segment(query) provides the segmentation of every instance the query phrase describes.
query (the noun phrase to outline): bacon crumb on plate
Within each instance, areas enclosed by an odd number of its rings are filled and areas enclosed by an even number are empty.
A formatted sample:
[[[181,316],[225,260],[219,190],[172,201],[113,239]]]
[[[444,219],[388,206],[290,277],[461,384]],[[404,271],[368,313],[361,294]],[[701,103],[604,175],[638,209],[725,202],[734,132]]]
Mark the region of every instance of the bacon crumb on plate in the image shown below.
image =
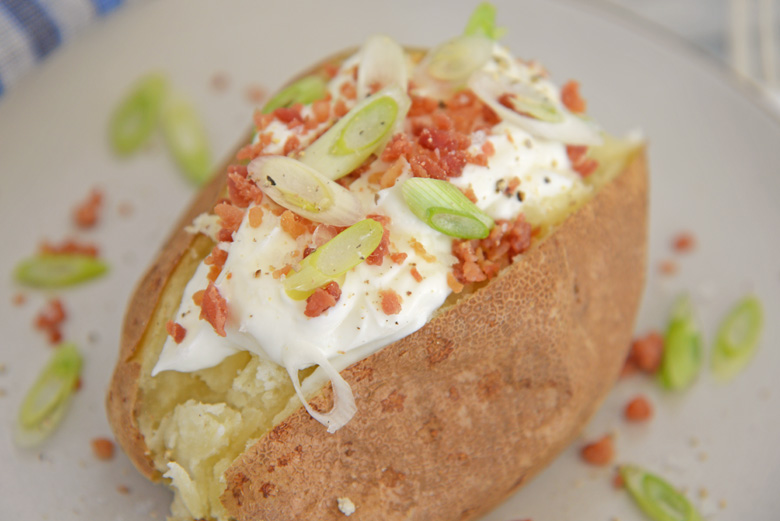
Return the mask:
[[[114,442],[106,438],[95,438],[91,440],[91,445],[93,453],[98,460],[105,461],[113,459],[115,448]]]
[[[695,249],[696,243],[695,236],[690,232],[684,231],[678,233],[673,237],[672,242],[672,247],[675,252],[680,253],[688,253]]]
[[[60,299],[54,298],[49,301],[36,317],[34,323],[35,328],[47,334],[50,344],[58,344],[62,339],[61,327],[67,317],[67,313],[65,309],[64,305]]]
[[[645,396],[639,395],[629,401],[624,410],[624,415],[627,420],[634,422],[642,422],[651,419],[653,415],[653,406]]]
[[[92,257],[98,257],[99,253],[99,249],[94,244],[86,242],[81,242],[74,239],[67,239],[58,244],[52,243],[45,240],[39,245],[38,251],[42,254],[75,254],[84,255]]]
[[[87,198],[75,207],[73,213],[73,220],[75,225],[81,228],[85,229],[94,227],[98,221],[103,200],[103,194],[101,190],[93,188]]]
[[[12,301],[13,305],[18,306],[16,307],[21,306],[25,304],[26,302],[26,295],[20,292],[15,294],[12,298]]]
[[[678,270],[678,266],[676,262],[672,260],[664,260],[659,263],[658,268],[660,273],[666,275],[672,275],[676,274]]]
[[[581,450],[581,456],[586,463],[597,466],[606,466],[612,462],[615,454],[614,443],[611,435],[606,435],[601,438],[584,446]]]
[[[653,374],[658,370],[660,366],[664,348],[664,339],[662,335],[656,331],[652,331],[644,336],[638,338],[633,341],[629,355],[628,360],[633,364],[641,371],[649,374]]]

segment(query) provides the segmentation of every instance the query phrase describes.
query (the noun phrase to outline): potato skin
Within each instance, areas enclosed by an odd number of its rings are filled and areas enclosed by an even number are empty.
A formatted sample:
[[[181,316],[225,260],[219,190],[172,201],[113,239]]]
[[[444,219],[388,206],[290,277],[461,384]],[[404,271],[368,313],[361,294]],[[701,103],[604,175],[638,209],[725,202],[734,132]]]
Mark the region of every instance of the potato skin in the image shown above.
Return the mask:
[[[644,282],[646,264],[647,174],[644,154],[640,152],[626,169],[542,242],[536,244],[500,276],[433,319],[420,330],[341,372],[355,394],[358,412],[345,427],[331,435],[301,407],[238,458],[225,474],[227,487],[221,501],[238,521],[306,519],[311,521],[343,519],[336,498],[347,497],[358,507],[350,520],[472,520],[484,514],[539,472],[577,436],[615,381],[627,351]],[[126,313],[119,358],[106,403],[110,422],[118,441],[141,472],[151,480],[161,480],[138,428],[140,363],[142,338],[170,275],[191,246],[193,238],[182,230],[196,215],[211,208],[225,185],[223,174],[202,191],[138,287]],[[333,394],[329,385],[311,402],[323,410],[329,409]]]

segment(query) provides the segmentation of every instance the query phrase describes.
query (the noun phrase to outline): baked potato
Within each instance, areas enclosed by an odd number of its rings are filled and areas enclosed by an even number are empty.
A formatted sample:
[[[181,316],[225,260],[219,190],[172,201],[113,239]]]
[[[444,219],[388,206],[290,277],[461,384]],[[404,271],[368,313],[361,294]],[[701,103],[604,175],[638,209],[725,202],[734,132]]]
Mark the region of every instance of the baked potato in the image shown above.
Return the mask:
[[[119,444],[147,479],[166,482],[175,491],[172,519],[323,520],[349,515],[366,520],[472,520],[485,513],[537,474],[577,436],[615,381],[625,358],[644,282],[647,226],[647,171],[641,143],[615,140],[596,131],[601,145],[592,144],[590,133],[580,143],[576,129],[558,139],[544,133],[555,124],[591,125],[557,100],[527,100],[525,91],[513,91],[523,107],[492,93],[489,77],[475,78],[486,65],[468,71],[470,91],[454,90],[450,78],[437,78],[431,100],[450,89],[446,101],[429,104],[412,90],[411,110],[396,132],[422,143],[425,124],[446,132],[458,126],[439,117],[465,93],[480,108],[469,117],[483,119],[463,169],[490,163],[491,136],[502,135],[516,150],[531,143],[552,141],[558,150],[556,169],[578,176],[578,188],[534,206],[527,200],[519,220],[492,219],[492,229],[521,221],[529,242],[519,252],[505,251],[486,276],[469,277],[459,256],[444,258],[447,290],[419,327],[360,354],[287,367],[269,352],[233,348],[203,367],[159,363],[187,349],[177,345],[185,333],[175,330],[193,293],[190,284],[221,243],[234,240],[190,224],[231,196],[230,176],[248,164],[245,177],[262,186],[263,174],[253,175],[264,160],[262,129],[275,117],[284,120],[303,107],[275,109],[257,117],[259,131],[233,162],[200,192],[132,296],[125,319],[119,357],[107,399],[108,416]],[[410,161],[383,186],[392,157],[372,175],[371,164],[381,163],[398,139],[388,137],[340,181],[347,188],[370,176],[376,193],[398,187],[419,174]],[[359,84],[367,46],[356,55],[349,51],[313,67],[300,78],[328,77],[331,84],[343,76]],[[496,130],[507,109],[532,122],[524,143],[513,143],[514,134]],[[404,58],[418,66],[404,65],[419,85],[419,68],[444,67],[434,52],[407,51]],[[338,119],[349,119],[349,111],[333,117],[338,96],[350,90],[343,83],[331,90],[329,115],[322,127],[308,129],[320,140]],[[201,312],[206,329],[230,340],[231,312],[221,320]],[[270,189],[248,205],[266,205],[266,218],[286,214]],[[304,270],[305,259],[300,258],[284,271],[273,273],[280,285]],[[323,412],[343,406],[350,391],[356,406],[338,421]],[[385,263],[406,265],[403,256],[390,259],[401,241],[392,229]],[[582,156],[565,152],[567,145],[580,153],[587,146],[588,171],[583,175],[573,172]],[[487,239],[446,238],[453,251]],[[522,201],[526,194],[497,183],[495,192]],[[492,42],[489,63],[501,65],[507,55]],[[283,152],[302,160],[312,141]],[[354,96],[353,104],[383,93],[369,84],[369,93]],[[311,321],[328,318],[327,308],[318,318],[302,318],[300,336]],[[276,100],[289,105],[300,84]],[[338,370],[340,381],[322,367],[329,363]],[[520,64],[544,78],[543,70],[532,64]],[[231,278],[223,270],[209,285]],[[344,277],[331,279],[346,287]],[[310,226],[304,238],[318,230]]]

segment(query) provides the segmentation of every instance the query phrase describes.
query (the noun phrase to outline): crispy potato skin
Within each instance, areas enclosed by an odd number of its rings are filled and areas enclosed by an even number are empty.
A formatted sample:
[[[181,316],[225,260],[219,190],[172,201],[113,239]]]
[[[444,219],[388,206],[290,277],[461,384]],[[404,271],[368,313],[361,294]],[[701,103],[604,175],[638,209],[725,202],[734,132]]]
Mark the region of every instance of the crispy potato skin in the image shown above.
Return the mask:
[[[614,383],[626,355],[644,283],[647,229],[647,177],[645,156],[641,152],[626,169],[547,238],[535,245],[499,277],[436,317],[418,331],[341,372],[352,387],[359,410],[349,424],[331,435],[301,407],[243,454],[228,468],[223,504],[239,521],[305,519],[310,521],[343,519],[336,498],[347,497],[358,507],[350,520],[473,520],[488,511],[541,470],[577,436]],[[138,427],[140,361],[143,336],[172,271],[192,244],[192,237],[182,230],[197,215],[212,208],[224,184],[224,173],[202,191],[132,296],[124,322],[119,359],[107,398],[108,415],[117,439],[135,465],[148,479],[160,480]],[[329,384],[311,403],[326,411],[333,400]]]

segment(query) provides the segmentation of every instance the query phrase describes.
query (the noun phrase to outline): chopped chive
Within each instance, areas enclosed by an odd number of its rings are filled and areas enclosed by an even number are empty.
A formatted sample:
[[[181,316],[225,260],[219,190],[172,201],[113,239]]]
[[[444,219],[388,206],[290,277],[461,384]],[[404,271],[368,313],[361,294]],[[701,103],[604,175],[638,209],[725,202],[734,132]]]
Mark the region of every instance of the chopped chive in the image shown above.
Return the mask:
[[[701,517],[685,496],[661,478],[635,465],[622,465],[620,469],[620,473],[631,496],[642,511],[653,521],[701,521]]]
[[[167,90],[167,81],[161,74],[150,74],[142,79],[128,95],[118,106],[112,115],[109,126],[110,141],[115,153],[122,155],[127,155],[135,151],[147,141],[157,124],[161,105]]]
[[[473,203],[456,187],[447,181],[422,178],[412,178],[405,181],[402,186],[402,193],[407,204],[414,214],[429,226],[447,235],[464,239],[477,239],[487,237],[495,222]]]
[[[325,97],[327,92],[327,85],[324,79],[318,75],[312,75],[303,78],[295,82],[282,90],[271,98],[263,108],[262,112],[267,114],[272,112],[278,108],[288,107],[298,103],[306,105]]]
[[[377,152],[392,135],[398,124],[404,120],[411,103],[404,89],[397,86],[390,86],[361,101],[324,134],[301,153],[300,160],[329,178],[335,180],[351,172],[358,167],[373,153]]]
[[[192,104],[181,95],[170,96],[163,106],[161,116],[161,124],[168,147],[177,165],[190,181],[198,185],[204,184],[212,175],[211,154],[205,129],[200,117]]]
[[[56,288],[74,285],[97,277],[105,273],[109,267],[104,261],[90,256],[79,254],[41,254],[21,261],[15,268],[15,277],[18,282],[29,286],[41,288]]]
[[[677,300],[672,311],[664,339],[664,351],[659,370],[659,380],[664,387],[671,390],[681,390],[687,388],[696,378],[701,367],[702,359],[702,338],[696,322],[691,301],[687,295],[682,295]]]
[[[497,28],[495,24],[496,12],[495,6],[488,2],[483,2],[478,5],[472,13],[468,21],[463,35],[472,36],[483,36],[497,41],[506,31],[502,28]]]
[[[266,194],[278,204],[310,220],[337,226],[347,226],[354,223],[364,215],[360,201],[350,191],[304,163],[286,156],[260,156],[248,165],[249,175]]]
[[[64,416],[71,397],[75,389],[82,365],[82,358],[76,346],[70,342],[57,347],[52,356],[23,400],[17,422],[16,442],[23,446],[32,446],[40,443],[52,433]]]
[[[296,300],[302,300],[306,298],[315,290],[333,280],[337,279],[369,257],[380,244],[384,231],[383,225],[372,219],[365,219],[344,230],[303,260],[299,271],[286,277],[284,284],[287,295]]]
[[[713,372],[717,379],[724,381],[730,380],[745,367],[755,354],[762,328],[763,320],[763,310],[760,302],[757,297],[751,295],[744,298],[734,306],[720,324],[715,341],[711,364]]]

